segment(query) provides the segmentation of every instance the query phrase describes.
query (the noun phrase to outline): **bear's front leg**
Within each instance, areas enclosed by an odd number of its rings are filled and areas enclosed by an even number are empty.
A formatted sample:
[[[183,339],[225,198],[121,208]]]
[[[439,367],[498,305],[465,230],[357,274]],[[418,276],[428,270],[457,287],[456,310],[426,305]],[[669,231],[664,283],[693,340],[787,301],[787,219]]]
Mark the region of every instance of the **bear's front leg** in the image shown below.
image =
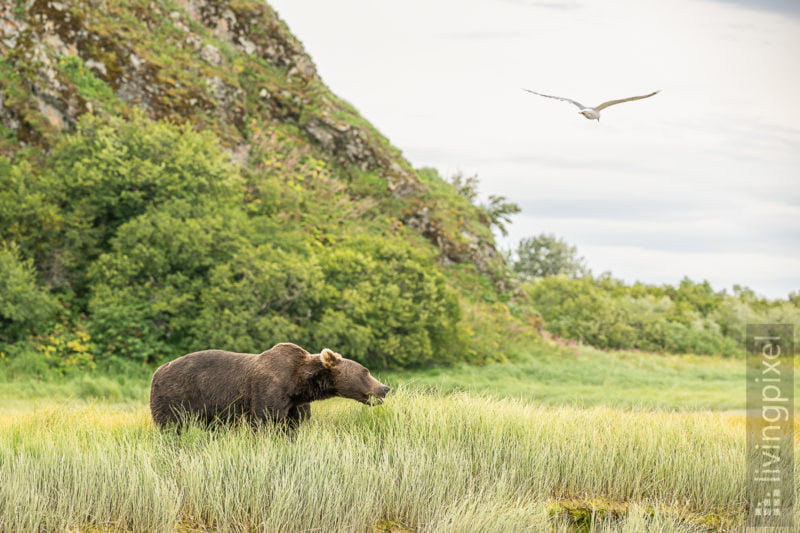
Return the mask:
[[[306,406],[294,406],[276,411],[272,420],[275,428],[281,432],[290,439],[294,438],[297,427],[302,420],[310,416],[310,406],[303,404]]]
[[[295,429],[304,421],[310,419],[311,415],[311,407],[310,403],[304,403],[290,408],[287,417],[287,424],[291,429]]]
[[[249,416],[250,422],[254,430],[264,426],[272,426],[284,424],[289,413],[290,406],[288,402],[284,405],[274,405],[269,402],[266,397],[257,397],[252,398]]]

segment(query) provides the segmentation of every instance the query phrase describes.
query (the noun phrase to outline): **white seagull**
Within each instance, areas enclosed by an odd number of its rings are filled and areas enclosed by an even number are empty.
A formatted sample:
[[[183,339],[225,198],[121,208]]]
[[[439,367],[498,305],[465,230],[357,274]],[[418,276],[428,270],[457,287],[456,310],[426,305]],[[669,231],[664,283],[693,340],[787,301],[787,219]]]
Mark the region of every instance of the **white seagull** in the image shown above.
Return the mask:
[[[565,101],[571,103],[579,108],[579,113],[589,120],[597,120],[599,123],[600,111],[610,106],[622,103],[651,97],[661,91],[659,90],[645,95],[607,101],[594,107],[588,107],[574,100],[567,98],[557,96],[553,96],[540,93],[527,89],[522,89],[528,92],[544,97]]]

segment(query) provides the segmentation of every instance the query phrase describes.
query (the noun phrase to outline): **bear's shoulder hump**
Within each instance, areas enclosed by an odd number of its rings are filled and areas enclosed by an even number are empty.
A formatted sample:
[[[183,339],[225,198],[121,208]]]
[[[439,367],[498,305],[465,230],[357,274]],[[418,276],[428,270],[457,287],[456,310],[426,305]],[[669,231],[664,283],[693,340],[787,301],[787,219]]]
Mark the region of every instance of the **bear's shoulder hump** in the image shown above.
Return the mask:
[[[261,355],[273,358],[277,357],[291,359],[304,359],[310,356],[309,352],[295,344],[286,342],[277,344],[268,350],[262,353]]]

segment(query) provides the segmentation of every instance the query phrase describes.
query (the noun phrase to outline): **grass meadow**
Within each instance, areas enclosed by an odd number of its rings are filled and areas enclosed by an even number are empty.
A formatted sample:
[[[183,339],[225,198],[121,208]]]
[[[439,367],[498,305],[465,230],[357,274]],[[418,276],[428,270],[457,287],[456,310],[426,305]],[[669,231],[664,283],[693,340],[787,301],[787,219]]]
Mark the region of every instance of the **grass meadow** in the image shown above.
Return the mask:
[[[194,427],[179,435],[154,430],[146,404],[146,383],[101,377],[68,380],[62,383],[5,382],[0,391],[0,531],[112,531],[197,532],[201,531],[378,532],[489,532],[542,531],[696,532],[744,530],[744,416],[733,380],[743,385],[742,361],[665,357],[649,354],[596,352],[596,356],[620,360],[609,376],[584,380],[601,370],[581,369],[580,359],[595,353],[580,349],[575,358],[536,373],[535,366],[547,364],[547,357],[482,369],[458,368],[446,371],[381,376],[395,388],[384,405],[371,408],[340,398],[315,404],[313,418],[290,439],[277,432],[239,427],[210,431]],[[571,367],[585,386],[573,401],[553,378]],[[626,384],[650,394],[625,396]]]

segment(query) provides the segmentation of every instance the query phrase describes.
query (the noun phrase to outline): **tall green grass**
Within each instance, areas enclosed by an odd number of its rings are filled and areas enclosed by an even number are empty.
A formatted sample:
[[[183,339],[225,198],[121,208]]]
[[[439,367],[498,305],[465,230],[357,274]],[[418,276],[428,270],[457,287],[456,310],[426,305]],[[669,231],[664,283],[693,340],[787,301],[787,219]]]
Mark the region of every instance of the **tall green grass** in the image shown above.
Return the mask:
[[[129,531],[346,531],[403,531],[397,524],[415,531],[616,531],[702,531],[741,528],[745,504],[743,420],[716,413],[640,412],[606,408],[535,407],[519,401],[479,398],[465,393],[442,396],[399,389],[383,406],[368,408],[342,399],[317,403],[313,419],[301,427],[292,439],[270,431],[254,433],[245,427],[208,431],[193,427],[179,436],[155,430],[143,406],[111,407],[81,402],[26,414],[0,415],[0,531],[124,530]]]
[[[464,391],[495,398],[517,398],[539,405],[606,406],[611,407],[655,409],[730,410],[744,408],[744,361],[713,356],[664,355],[631,351],[608,352],[585,346],[568,347],[543,342],[528,345],[528,354],[511,361],[480,366],[464,365],[403,372],[374,372],[382,381],[392,386],[403,384],[410,388],[444,395]],[[25,361],[0,362],[0,404],[29,404],[30,400],[53,399],[65,400],[94,398],[116,403],[147,401],[151,371],[143,366],[104,370],[89,374],[77,372],[61,377],[26,371]]]
[[[744,388],[745,370],[744,360],[716,356],[666,355],[632,351],[605,351],[586,346],[564,346],[544,343],[530,346],[531,354],[511,362],[481,366],[463,365],[453,367],[379,374],[382,381],[390,384],[403,383],[411,387],[443,394],[465,391],[495,398],[511,397],[530,401],[538,405],[607,406],[612,407],[658,409],[721,410],[743,409],[745,400]]]

